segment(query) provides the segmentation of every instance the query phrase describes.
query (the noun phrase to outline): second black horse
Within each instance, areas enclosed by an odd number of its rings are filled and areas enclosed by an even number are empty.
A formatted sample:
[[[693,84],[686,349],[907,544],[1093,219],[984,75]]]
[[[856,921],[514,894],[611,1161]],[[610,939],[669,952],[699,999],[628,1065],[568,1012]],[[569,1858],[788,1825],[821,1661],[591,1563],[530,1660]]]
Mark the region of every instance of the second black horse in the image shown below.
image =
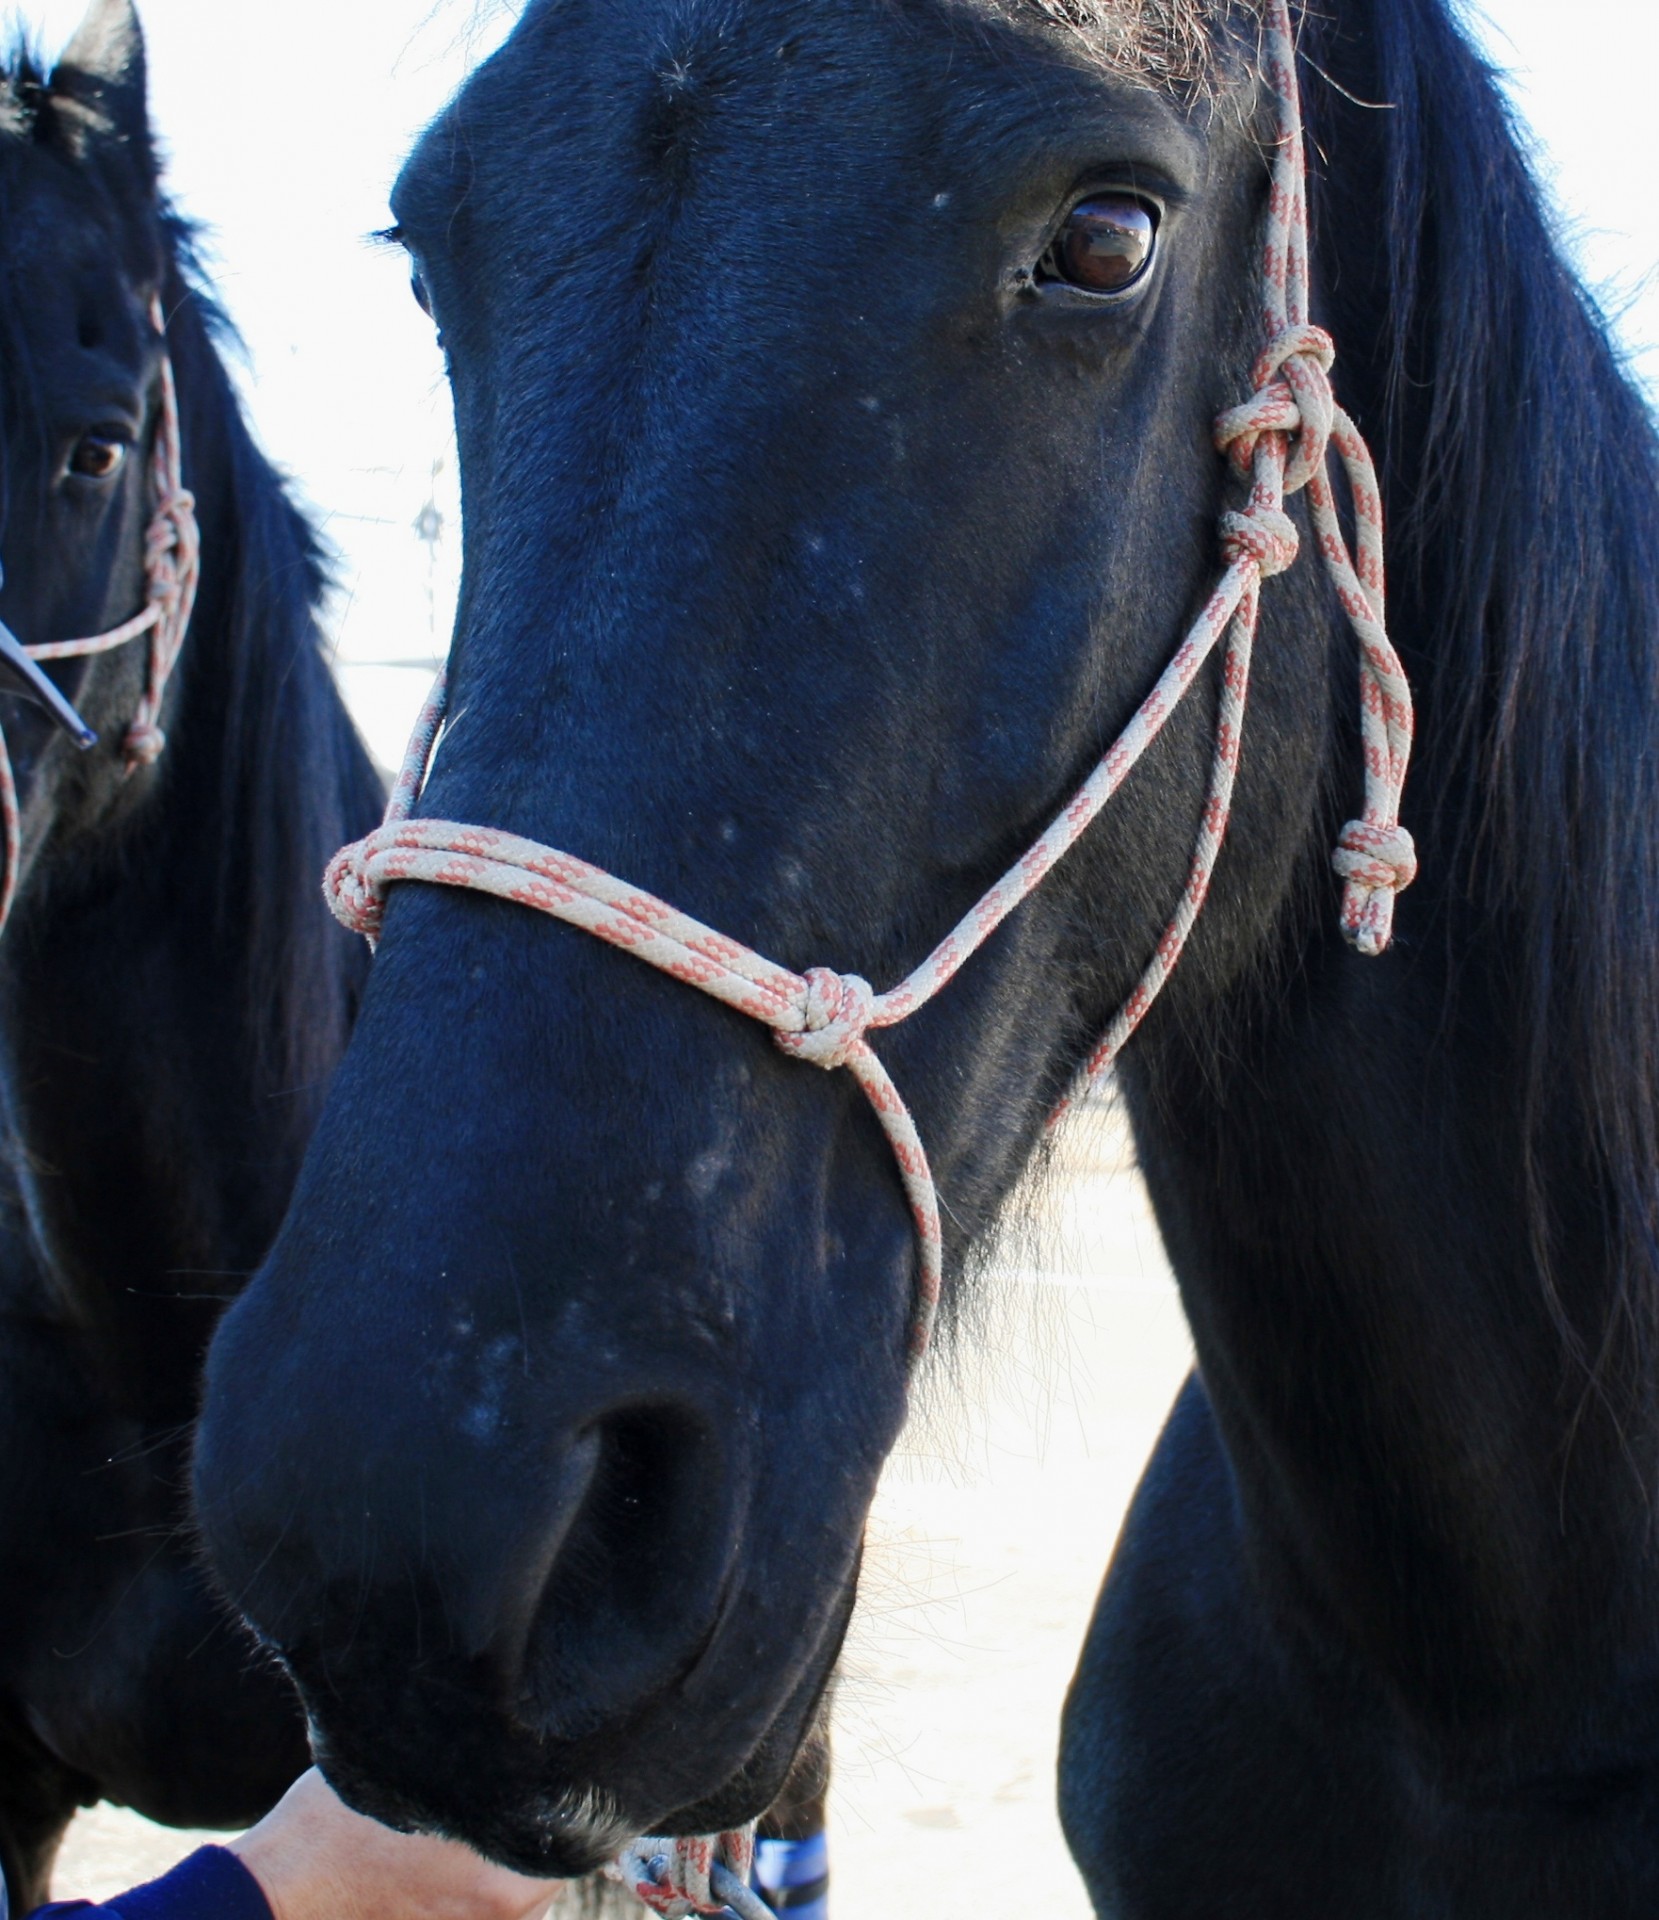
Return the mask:
[[[84,755],[31,706],[0,704],[20,791],[22,867],[15,910],[0,942],[0,1087],[7,1151],[0,1219],[0,1857],[15,1912],[42,1900],[60,1833],[76,1806],[106,1796],[173,1825],[236,1826],[259,1815],[308,1759],[302,1722],[288,1684],[215,1599],[188,1526],[187,1465],[204,1353],[218,1315],[269,1246],[356,1005],[364,958],[326,917],[316,880],[339,838],[377,818],[382,793],[321,656],[316,610],[323,583],[316,540],[245,428],[215,340],[221,326],[158,186],[138,25],[127,0],[100,0],[52,74],[14,56],[0,81],[0,470],[4,476],[2,620],[29,645],[118,627],[143,606],[164,354],[176,375],[184,478],[197,494],[202,543],[201,589],[160,718],[167,745],[153,765],[129,769],[124,742],[147,683],[146,641],[54,670],[104,738]]]

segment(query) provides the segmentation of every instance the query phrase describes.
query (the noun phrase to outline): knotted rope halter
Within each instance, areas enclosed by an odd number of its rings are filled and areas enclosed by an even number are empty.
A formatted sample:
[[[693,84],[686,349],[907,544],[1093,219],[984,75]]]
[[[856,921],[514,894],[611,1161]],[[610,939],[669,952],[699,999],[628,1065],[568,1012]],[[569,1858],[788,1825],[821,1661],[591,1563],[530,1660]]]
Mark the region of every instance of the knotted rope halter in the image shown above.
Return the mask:
[[[1305,488],[1320,555],[1359,643],[1364,792],[1362,816],[1342,829],[1332,862],[1343,883],[1340,928],[1360,954],[1377,956],[1390,944],[1395,896],[1415,877],[1415,848],[1398,815],[1412,737],[1412,694],[1385,629],[1382,506],[1366,442],[1331,393],[1332,339],[1309,321],[1309,258],[1303,134],[1288,0],[1267,0],[1263,68],[1278,114],[1263,256],[1262,317],[1267,344],[1253,370],[1254,395],[1215,422],[1215,444],[1249,488],[1244,502],[1221,517],[1222,577],[1156,684],[1080,789],[1025,855],[906,979],[881,994],[860,977],[819,968],[798,975],[639,889],[571,855],[495,829],[414,817],[447,707],[447,678],[441,672],[414,732],[381,829],[336,855],[324,882],[331,908],[344,924],[376,940],[390,887],[410,881],[477,890],[533,908],[593,934],[772,1028],[777,1045],[793,1058],[854,1074],[889,1140],[914,1217],[920,1257],[911,1359],[925,1351],[941,1285],[940,1207],[924,1150],[907,1108],[867,1037],[925,1006],[1077,842],[1145,753],[1225,635],[1219,708],[1209,783],[1185,888],[1142,976],[1081,1071],[1084,1084],[1107,1071],[1177,965],[1205,899],[1226,832],[1243,727],[1261,583],[1294,563],[1300,538],[1283,502]],[[718,1912],[730,1897],[731,1873],[717,1889],[705,1869],[709,1862],[746,1860],[747,1834],[708,1840],[645,1839],[626,1851],[612,1872],[662,1915]],[[1347,471],[1358,549],[1349,551],[1327,467],[1332,447]]]
[[[175,376],[169,354],[162,352],[158,414],[151,452],[150,477],[155,503],[145,536],[146,606],[121,626],[88,638],[25,645],[23,651],[36,663],[84,657],[112,651],[147,634],[150,638],[146,683],[122,744],[127,773],[157,761],[167,743],[159,722],[167,685],[182,648],[195,601],[200,569],[200,537],[193,496],[183,486],[181,433]],[[0,883],[0,931],[5,928],[14,900],[21,860],[20,808],[10,755],[0,729],[0,826],[4,839],[4,876]],[[152,325],[165,340],[165,321],[158,300],[151,307]]]

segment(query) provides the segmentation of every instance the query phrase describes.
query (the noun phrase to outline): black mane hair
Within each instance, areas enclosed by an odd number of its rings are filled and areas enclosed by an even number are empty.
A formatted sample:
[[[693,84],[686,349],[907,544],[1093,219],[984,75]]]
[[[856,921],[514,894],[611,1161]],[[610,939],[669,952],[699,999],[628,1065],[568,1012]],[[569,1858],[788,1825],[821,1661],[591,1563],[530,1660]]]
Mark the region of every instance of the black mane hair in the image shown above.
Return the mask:
[[[217,825],[208,822],[218,908],[211,936],[245,971],[249,1019],[266,1025],[272,1071],[285,1089],[315,1088],[342,1051],[356,1001],[317,991],[323,980],[366,973],[367,949],[315,906],[326,861],[380,809],[383,789],[334,686],[317,614],[330,581],[318,535],[250,434],[217,347],[229,332],[194,272],[187,230],[170,220],[169,339],[180,390],[185,442],[221,487],[217,557],[204,543],[203,602],[218,594],[214,643],[182,680],[175,731],[182,755],[198,733],[218,759]],[[168,869],[181,886],[199,885],[183,859]],[[315,1103],[302,1101],[309,1126]],[[284,804],[269,804],[280,785]]]
[[[1615,1257],[1600,1324],[1570,1325],[1556,1297],[1557,1318],[1575,1354],[1622,1407],[1651,1410],[1659,1336],[1659,1144],[1654,1047],[1659,1025],[1659,449],[1650,412],[1622,367],[1605,321],[1566,265],[1495,74],[1467,46],[1437,0],[1374,0],[1304,13],[1300,72],[1307,108],[1316,272],[1338,347],[1337,389],[1379,453],[1390,534],[1392,620],[1419,700],[1419,739],[1405,815],[1449,866],[1438,936],[1455,955],[1476,937],[1504,941],[1520,1001],[1535,1246],[1553,1297],[1546,1173],[1595,1198]],[[1326,175],[1323,150],[1345,155]]]

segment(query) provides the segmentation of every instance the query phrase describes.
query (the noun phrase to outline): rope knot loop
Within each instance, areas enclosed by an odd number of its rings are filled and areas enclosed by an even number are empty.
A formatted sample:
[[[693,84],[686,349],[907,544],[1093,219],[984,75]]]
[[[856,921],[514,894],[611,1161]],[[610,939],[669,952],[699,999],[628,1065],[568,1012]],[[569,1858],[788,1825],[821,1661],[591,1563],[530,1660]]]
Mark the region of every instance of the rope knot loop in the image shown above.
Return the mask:
[[[1249,400],[1224,412],[1215,422],[1214,441],[1242,478],[1251,476],[1257,451],[1265,435],[1278,435],[1287,443],[1288,455],[1282,486],[1285,494],[1297,492],[1322,470],[1336,419],[1336,404],[1329,377],[1335,355],[1334,343],[1324,330],[1305,322],[1286,326],[1274,337],[1253,366],[1252,377],[1256,390]]]
[[[869,982],[857,975],[843,975],[818,967],[805,974],[806,992],[802,1011],[803,1027],[798,1031],[777,1031],[774,1037],[780,1049],[791,1056],[832,1072],[845,1066],[863,1045],[873,1014],[875,994]]]
[[[385,905],[384,893],[374,882],[368,871],[368,842],[360,841],[343,848],[330,862],[325,873],[323,888],[326,901],[335,918],[345,927],[374,943],[378,942],[382,928]]]
[[[129,772],[153,765],[160,759],[165,749],[167,737],[159,725],[147,718],[133,721],[126,734],[123,745],[126,767]]]
[[[1417,857],[1412,835],[1397,822],[1385,824],[1356,819],[1344,828],[1332,856],[1332,867],[1345,882],[1341,916],[1343,934],[1362,956],[1375,957],[1390,944],[1395,899],[1417,876]]]
[[[1310,364],[1327,377],[1334,368],[1336,353],[1333,337],[1323,329],[1309,322],[1287,325],[1271,339],[1258,357],[1252,371],[1252,379],[1258,389],[1267,387],[1294,360]]]
[[[1253,502],[1243,508],[1224,513],[1220,521],[1222,554],[1229,567],[1247,558],[1255,563],[1263,580],[1288,571],[1299,553],[1300,537],[1295,524],[1282,510]]]
[[[645,1908],[667,1920],[684,1920],[693,1915],[720,1915],[735,1905],[740,1914],[768,1912],[749,1891],[747,1884],[754,1851],[753,1828],[711,1836],[670,1838],[647,1835],[626,1847],[606,1874],[629,1889]]]
[[[146,563],[150,578],[149,593],[152,599],[169,602],[177,600],[181,585],[181,574],[184,564],[195,557],[194,548],[198,538],[194,495],[181,487],[160,501],[146,531]]]

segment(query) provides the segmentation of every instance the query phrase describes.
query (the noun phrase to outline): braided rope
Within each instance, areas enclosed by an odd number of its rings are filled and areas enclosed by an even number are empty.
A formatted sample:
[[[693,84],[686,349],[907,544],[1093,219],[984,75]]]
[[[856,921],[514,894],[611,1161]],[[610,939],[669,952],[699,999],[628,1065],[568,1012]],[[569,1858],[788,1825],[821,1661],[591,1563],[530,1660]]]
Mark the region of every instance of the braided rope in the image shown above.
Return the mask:
[[[1221,517],[1222,577],[1150,692],[1080,788],[1033,845],[903,982],[879,994],[863,978],[819,968],[798,974],[576,856],[491,828],[414,817],[446,713],[447,677],[441,672],[416,727],[381,828],[335,856],[324,882],[330,905],[343,924],[377,940],[390,887],[410,881],[480,891],[538,910],[602,939],[769,1027],[783,1052],[828,1071],[846,1068],[860,1084],[890,1144],[915,1223],[919,1257],[911,1361],[924,1354],[938,1304],[942,1267],[938,1198],[923,1146],[907,1108],[867,1037],[925,1006],[1072,848],[1123,783],[1225,639],[1212,764],[1186,883],[1144,972],[1081,1071],[1085,1084],[1108,1070],[1177,965],[1206,898],[1226,834],[1242,737],[1262,582],[1292,566],[1301,543],[1283,502],[1305,488],[1319,553],[1359,645],[1364,792],[1362,816],[1342,829],[1332,863],[1343,882],[1340,928],[1361,955],[1381,954],[1391,938],[1394,898],[1415,876],[1415,850],[1398,814],[1413,733],[1411,692],[1385,630],[1382,501],[1367,446],[1331,391],[1332,339],[1308,320],[1309,267],[1303,134],[1288,0],[1268,0],[1263,67],[1279,120],[1263,245],[1262,322],[1267,344],[1253,370],[1253,396],[1215,422],[1215,444],[1247,486],[1244,502]],[[625,1852],[613,1873],[658,1913],[712,1912],[733,1896],[706,1869],[733,1836],[721,1840],[643,1840]],[[1357,552],[1348,548],[1327,466],[1332,447],[1344,466],[1353,507]]]
[[[753,1825],[716,1836],[674,1837],[645,1836],[626,1846],[605,1876],[629,1889],[645,1908],[667,1920],[686,1920],[686,1916],[735,1913],[739,1920],[774,1920],[772,1908],[748,1885],[754,1854],[754,1829]]]
[[[151,485],[156,503],[145,536],[146,607],[129,621],[102,634],[85,638],[27,645],[24,651],[40,662],[86,657],[111,651],[147,634],[151,637],[146,684],[124,740],[125,770],[130,773],[159,759],[167,741],[158,721],[167,685],[181,651],[193,610],[200,573],[200,537],[194,499],[182,482],[182,438],[175,378],[170,356],[162,354],[158,416],[151,456]],[[0,884],[0,930],[5,929],[14,901],[21,860],[20,807],[10,755],[0,729],[0,831],[3,835],[5,868]],[[158,333],[165,334],[165,321],[158,301],[152,304],[151,319]]]

